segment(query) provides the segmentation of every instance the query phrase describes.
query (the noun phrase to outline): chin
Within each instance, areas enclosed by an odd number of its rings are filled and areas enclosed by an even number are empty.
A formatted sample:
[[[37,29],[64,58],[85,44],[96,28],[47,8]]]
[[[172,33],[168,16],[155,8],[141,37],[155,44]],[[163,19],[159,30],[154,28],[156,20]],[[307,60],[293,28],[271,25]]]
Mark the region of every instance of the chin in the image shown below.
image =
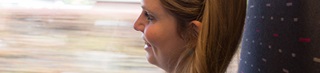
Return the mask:
[[[146,57],[149,63],[155,65],[157,64],[155,59],[153,55],[149,53],[147,53]]]

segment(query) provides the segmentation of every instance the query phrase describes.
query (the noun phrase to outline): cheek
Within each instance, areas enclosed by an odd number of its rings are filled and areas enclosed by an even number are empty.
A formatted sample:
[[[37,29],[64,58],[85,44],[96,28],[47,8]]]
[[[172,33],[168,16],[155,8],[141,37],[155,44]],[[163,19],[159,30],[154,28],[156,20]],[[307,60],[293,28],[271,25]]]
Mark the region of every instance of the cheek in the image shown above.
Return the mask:
[[[145,29],[144,34],[144,35],[146,39],[151,45],[155,46],[155,44],[157,44],[161,38],[160,34],[161,35],[164,35],[160,32],[162,31],[159,31],[158,27],[153,26],[149,26]]]

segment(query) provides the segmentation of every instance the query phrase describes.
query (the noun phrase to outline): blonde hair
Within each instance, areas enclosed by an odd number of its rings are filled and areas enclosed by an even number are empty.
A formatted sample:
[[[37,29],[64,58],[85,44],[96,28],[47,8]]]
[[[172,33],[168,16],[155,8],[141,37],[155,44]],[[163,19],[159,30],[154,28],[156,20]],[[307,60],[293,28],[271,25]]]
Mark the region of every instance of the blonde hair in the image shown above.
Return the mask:
[[[188,44],[186,45],[186,49],[181,55],[174,69],[173,73],[224,73],[226,70],[233,56],[237,50],[238,45],[239,45],[242,34],[245,19],[246,7],[246,0],[160,0],[165,10],[175,17],[178,25],[177,30],[178,34],[179,33],[181,38],[185,40]],[[194,25],[189,25],[192,20],[197,20],[202,23],[201,30],[197,32]]]

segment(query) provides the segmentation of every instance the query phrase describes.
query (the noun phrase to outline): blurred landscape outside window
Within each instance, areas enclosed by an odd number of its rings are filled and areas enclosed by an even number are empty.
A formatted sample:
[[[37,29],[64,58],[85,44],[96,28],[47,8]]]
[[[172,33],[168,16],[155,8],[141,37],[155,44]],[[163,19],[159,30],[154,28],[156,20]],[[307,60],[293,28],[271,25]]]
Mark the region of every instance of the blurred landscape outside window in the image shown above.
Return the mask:
[[[143,48],[144,43],[141,37],[141,33],[134,30],[132,26],[134,21],[139,15],[141,10],[139,0],[0,0],[0,73],[164,73],[161,69],[149,64],[145,58],[145,52]]]

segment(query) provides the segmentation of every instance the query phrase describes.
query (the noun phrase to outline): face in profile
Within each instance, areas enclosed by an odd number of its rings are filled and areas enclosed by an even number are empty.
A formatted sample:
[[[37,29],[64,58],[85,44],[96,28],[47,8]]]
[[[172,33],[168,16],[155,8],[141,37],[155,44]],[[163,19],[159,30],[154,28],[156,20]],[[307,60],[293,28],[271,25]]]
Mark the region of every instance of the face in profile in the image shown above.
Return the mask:
[[[170,66],[174,66],[179,56],[184,49],[185,48],[183,48],[186,44],[183,39],[179,37],[179,35],[177,31],[177,23],[174,17],[164,10],[159,0],[142,0],[142,3],[141,3],[143,10],[138,18],[134,24],[134,29],[138,31],[142,32],[143,38],[145,41],[145,49],[147,53],[147,58],[149,62],[150,63],[155,65],[165,70],[169,70],[174,68]]]

